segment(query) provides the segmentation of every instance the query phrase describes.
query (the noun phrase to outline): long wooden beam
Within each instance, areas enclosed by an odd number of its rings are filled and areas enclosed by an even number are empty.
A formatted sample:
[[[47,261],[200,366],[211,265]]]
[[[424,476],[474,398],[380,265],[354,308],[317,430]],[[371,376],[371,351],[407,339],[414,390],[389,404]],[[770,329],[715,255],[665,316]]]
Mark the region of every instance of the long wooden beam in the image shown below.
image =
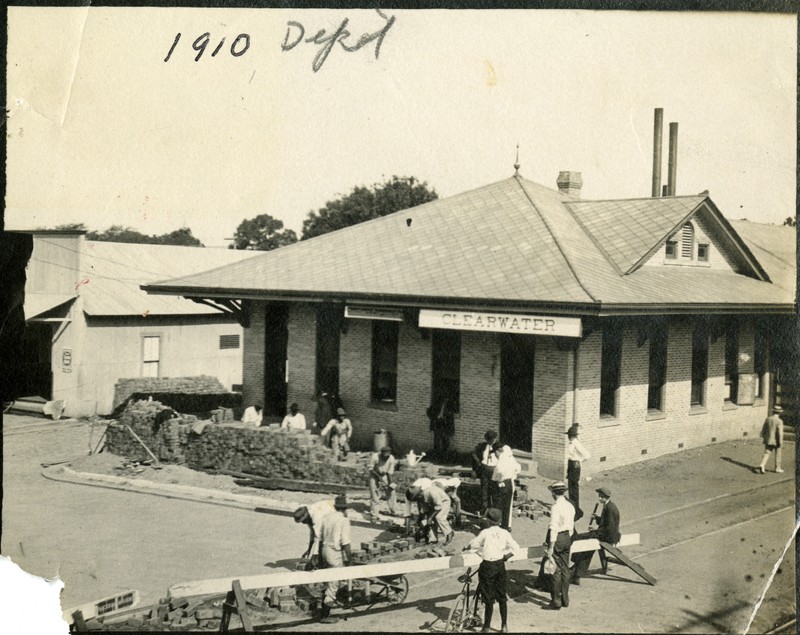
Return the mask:
[[[323,569],[312,571],[294,571],[247,576],[230,577],[178,583],[169,587],[168,593],[169,597],[183,597],[206,594],[223,593],[230,591],[234,580],[239,580],[243,589],[272,588],[277,587],[303,585],[332,581],[398,575],[478,566],[482,559],[475,553],[466,553],[461,555],[377,563],[339,568]],[[543,545],[516,549],[511,561],[541,558],[546,550]],[[574,542],[572,548],[572,553],[595,550],[600,546],[597,540],[590,539]],[[638,544],[638,533],[626,537],[626,544]],[[630,541],[635,536],[635,543]]]

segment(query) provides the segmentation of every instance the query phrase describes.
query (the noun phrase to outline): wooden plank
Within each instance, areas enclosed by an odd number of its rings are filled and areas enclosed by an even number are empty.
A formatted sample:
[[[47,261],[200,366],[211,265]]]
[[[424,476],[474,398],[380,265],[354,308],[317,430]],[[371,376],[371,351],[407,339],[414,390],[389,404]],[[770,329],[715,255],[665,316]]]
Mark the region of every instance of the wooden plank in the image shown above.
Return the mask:
[[[248,632],[252,632],[253,628],[244,594],[239,580],[234,580],[232,584],[232,589],[236,599],[237,611],[245,631]]]
[[[600,542],[600,544],[606,551],[614,556],[620,563],[629,568],[651,585],[656,585],[656,579],[646,572],[642,566],[626,557],[619,549],[605,542]]]
[[[133,430],[129,425],[125,424],[125,426],[131,434],[154,460],[156,466],[160,465],[159,464],[159,460],[141,439]]]
[[[234,578],[221,578],[186,582],[172,585],[167,593],[171,597],[180,597],[216,593],[224,593],[231,588],[234,579],[239,579],[242,589],[268,588],[311,584],[339,580],[347,580],[479,566],[481,559],[475,554],[468,553],[461,555],[377,563],[339,568],[264,574]],[[512,561],[541,558],[547,549],[542,545],[525,547],[515,551]],[[580,550],[599,549],[600,543],[595,540],[574,542]],[[629,534],[622,538],[619,544],[639,544],[639,534]],[[584,549],[582,543],[589,543]]]
[[[235,578],[223,578],[186,582],[173,585],[168,590],[169,597],[180,597],[211,593],[221,593],[230,588],[234,579],[239,579],[242,589],[267,588],[302,585],[333,581],[397,575],[421,572],[478,566],[481,561],[480,557],[472,553],[460,555],[361,565],[311,571],[295,571],[287,573],[265,574]],[[522,560],[542,557],[546,551],[543,545],[515,550],[513,560]]]
[[[571,547],[570,554],[592,551],[596,551],[600,548],[601,544],[597,539],[584,539],[573,542]],[[637,532],[636,534],[630,534],[622,535],[620,540],[617,546],[623,546],[638,545],[640,541],[640,536]]]

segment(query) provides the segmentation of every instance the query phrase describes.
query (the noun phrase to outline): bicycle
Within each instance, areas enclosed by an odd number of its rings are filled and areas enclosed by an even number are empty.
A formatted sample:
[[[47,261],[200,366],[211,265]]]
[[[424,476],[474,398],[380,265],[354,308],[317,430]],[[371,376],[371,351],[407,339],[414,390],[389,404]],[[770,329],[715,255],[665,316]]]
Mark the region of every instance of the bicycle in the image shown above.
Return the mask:
[[[458,578],[458,581],[464,583],[461,592],[455,601],[450,611],[445,629],[445,632],[462,632],[466,629],[473,627],[477,628],[482,625],[482,621],[480,617],[480,607],[482,603],[480,592],[480,584],[477,585],[474,593],[470,593],[472,578],[477,574],[477,570],[473,571],[469,567],[466,572]]]

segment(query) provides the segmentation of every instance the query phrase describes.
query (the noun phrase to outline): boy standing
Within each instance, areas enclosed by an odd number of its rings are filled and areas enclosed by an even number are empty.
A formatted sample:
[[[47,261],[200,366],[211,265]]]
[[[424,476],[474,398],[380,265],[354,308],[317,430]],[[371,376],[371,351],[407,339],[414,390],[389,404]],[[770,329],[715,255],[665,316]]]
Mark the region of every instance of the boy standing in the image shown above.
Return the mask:
[[[494,601],[498,601],[501,618],[501,632],[508,632],[507,619],[507,575],[504,563],[513,556],[513,551],[520,548],[518,543],[514,540],[509,532],[499,526],[502,519],[502,512],[495,508],[489,508],[486,513],[486,519],[489,526],[481,531],[469,544],[464,547],[464,551],[475,551],[482,559],[478,572],[479,584],[478,588],[484,603],[484,620],[482,632],[490,632],[490,626],[493,614]]]

